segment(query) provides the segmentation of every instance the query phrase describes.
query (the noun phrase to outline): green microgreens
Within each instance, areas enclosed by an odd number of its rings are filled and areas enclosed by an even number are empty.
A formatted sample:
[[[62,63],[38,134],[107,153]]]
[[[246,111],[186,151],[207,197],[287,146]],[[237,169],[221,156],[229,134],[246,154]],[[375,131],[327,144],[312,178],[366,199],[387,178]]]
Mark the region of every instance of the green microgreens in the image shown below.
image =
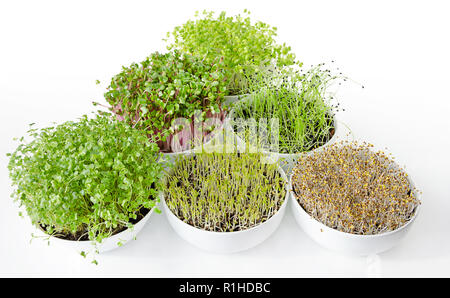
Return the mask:
[[[274,164],[262,164],[260,160],[261,154],[221,153],[201,153],[178,160],[165,180],[165,199],[169,208],[178,218],[195,227],[210,231],[223,232],[242,231],[258,225],[266,221],[278,211],[285,199],[286,191],[286,183],[278,171],[278,166]]]
[[[172,126],[177,118],[193,119],[196,111],[200,111],[200,121],[208,117],[224,117],[227,108],[223,105],[226,88],[220,59],[207,61],[205,64],[201,59],[175,51],[166,54],[154,53],[140,63],[134,63],[129,67],[123,67],[122,72],[113,77],[105,95],[107,102],[111,105],[111,109],[120,120],[124,120],[134,128],[145,131],[156,138],[162,152],[171,152],[170,144],[172,136],[181,128]]]
[[[219,58],[223,58],[228,82],[228,90],[230,94],[239,94],[248,93],[246,76],[253,74],[256,69],[275,63],[278,66],[291,65],[295,63],[295,55],[291,52],[291,48],[285,44],[276,44],[277,28],[260,21],[252,23],[249,16],[250,11],[244,10],[244,15],[228,16],[223,12],[216,17],[213,12],[203,11],[201,19],[197,11],[195,15],[196,20],[190,20],[181,26],[177,26],[172,32],[168,32],[166,41],[170,42],[168,49],[176,48],[182,51],[205,59],[209,61],[214,61]]]
[[[373,235],[395,230],[406,224],[414,215],[420,202],[417,197],[418,191],[412,187],[404,170],[394,164],[393,159],[381,151],[373,152],[371,144],[351,142],[341,142],[326,147],[322,150],[311,154],[304,154],[298,161],[293,170],[292,185],[296,200],[314,218],[331,228],[348,233],[364,235]]]
[[[332,74],[330,70],[323,70],[321,64],[307,70],[281,69],[272,68],[258,74],[251,82],[252,95],[235,106],[232,118],[236,119],[234,125],[243,125],[237,121],[254,119],[257,126],[260,120],[267,119],[267,123],[272,119],[278,119],[278,130],[272,133],[278,133],[279,153],[297,153],[309,151],[324,145],[333,135],[335,131],[333,119],[336,107],[330,104],[332,97],[328,88],[340,77]],[[249,136],[246,127],[235,127],[235,131],[247,138],[255,138],[255,136]],[[272,134],[270,125],[267,133]],[[250,142],[259,142],[250,140]]]
[[[151,209],[155,207],[162,169],[158,161],[159,156],[157,144],[150,141],[145,134],[111,118],[97,116],[93,120],[84,115],[78,122],[69,121],[57,126],[40,129],[31,129],[28,133],[29,143],[22,138],[17,149],[11,155],[8,167],[15,191],[11,196],[24,207],[33,224],[40,226],[47,234],[71,240],[91,240],[97,243],[110,236],[125,229],[130,228]]]

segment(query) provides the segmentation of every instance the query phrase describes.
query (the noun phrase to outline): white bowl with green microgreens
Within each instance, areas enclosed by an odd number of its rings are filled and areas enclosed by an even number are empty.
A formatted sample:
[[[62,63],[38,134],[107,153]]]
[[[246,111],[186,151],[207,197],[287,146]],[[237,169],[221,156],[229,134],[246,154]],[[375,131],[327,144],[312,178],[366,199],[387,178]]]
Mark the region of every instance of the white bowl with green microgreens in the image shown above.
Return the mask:
[[[266,162],[271,163],[279,162],[280,165],[287,174],[290,174],[294,165],[296,160],[306,152],[298,153],[285,153],[275,152],[276,146],[272,149],[270,149],[271,144],[268,147],[260,146],[251,141],[245,141],[244,138],[240,137],[240,133],[235,131],[233,127],[233,110],[228,118],[225,121],[225,128],[228,137],[226,139],[228,144],[236,144],[240,148],[244,150],[248,149],[251,152],[261,152],[265,155]],[[345,133],[344,129],[337,119],[336,115],[333,116],[332,125],[333,129],[330,132],[330,137],[328,141],[322,145],[310,151],[311,152],[320,150],[325,147],[335,143],[348,137]]]
[[[371,144],[359,144],[355,142],[344,142],[330,146],[319,152],[304,155],[298,161],[290,178],[291,200],[291,209],[298,224],[305,233],[322,247],[348,255],[365,256],[384,252],[398,245],[411,228],[419,212],[420,200],[420,193],[407,173],[394,162],[391,157],[381,151],[374,151]]]
[[[331,102],[334,97],[329,88],[340,77],[332,75],[322,64],[304,71],[292,69],[277,69],[262,73],[258,79],[251,82],[252,94],[235,105],[226,121],[226,127],[237,135],[239,146],[250,150],[264,152],[274,162],[279,160],[283,169],[289,174],[293,166],[294,161],[303,153],[313,151],[337,141],[342,134],[336,115],[337,105],[333,106]]]
[[[192,154],[179,160],[171,170],[164,183],[165,189],[161,196],[164,211],[171,226],[180,237],[198,248],[215,253],[233,253],[251,248],[263,242],[277,229],[284,215],[289,195],[286,175],[278,165],[261,163],[261,154],[221,153]]]
[[[90,252],[104,252],[121,246],[136,236],[154,212],[159,199],[160,181],[163,175],[162,165],[158,161],[160,155],[158,146],[144,132],[134,129],[125,123],[106,116],[98,116],[91,118],[84,116],[76,121],[70,121],[51,127],[40,129],[31,128],[26,137],[10,156],[8,167],[14,190],[13,196],[37,228],[38,237],[68,248],[74,248],[84,255]]]
[[[277,28],[257,20],[251,20],[249,11],[245,10],[242,14],[234,15],[227,15],[226,12],[215,13],[211,11],[205,11],[198,14],[192,19],[176,27],[167,35],[168,49],[176,49],[200,58],[207,63],[223,62],[222,68],[225,72],[225,81],[227,85],[227,93],[233,95],[249,93],[249,82],[261,68],[269,68],[274,64],[280,66],[287,66],[297,63],[291,47],[277,42]]]
[[[227,112],[224,95],[228,94],[225,79],[225,72],[223,62],[219,59],[212,61],[205,61],[199,56],[190,55],[184,51],[176,50],[164,53],[154,52],[141,62],[122,67],[121,72],[113,76],[104,97],[109,104],[109,108],[119,120],[125,122],[134,128],[148,134],[152,139],[156,140],[161,152],[165,154],[163,159],[168,159],[172,156],[207,142],[209,131],[205,131],[203,126],[195,127],[203,119],[216,119],[222,122]],[[198,137],[193,133],[199,133]]]

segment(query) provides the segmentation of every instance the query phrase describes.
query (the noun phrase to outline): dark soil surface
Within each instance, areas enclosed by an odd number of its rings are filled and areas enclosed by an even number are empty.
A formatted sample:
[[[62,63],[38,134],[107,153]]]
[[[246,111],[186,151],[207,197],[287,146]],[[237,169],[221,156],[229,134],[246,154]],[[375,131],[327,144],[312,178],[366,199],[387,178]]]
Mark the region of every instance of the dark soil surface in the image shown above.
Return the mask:
[[[89,239],[87,230],[82,230],[84,231],[80,231],[75,234],[65,234],[59,233],[52,235],[54,237],[66,240],[79,241],[88,241]],[[144,208],[142,208],[138,214],[136,219],[130,219],[129,223],[136,224],[147,215],[150,211],[150,209]],[[126,230],[128,228],[125,226],[123,227],[118,228],[114,231],[112,235],[114,235]],[[46,234],[45,230],[46,226],[42,225],[39,225],[42,231],[43,230]]]

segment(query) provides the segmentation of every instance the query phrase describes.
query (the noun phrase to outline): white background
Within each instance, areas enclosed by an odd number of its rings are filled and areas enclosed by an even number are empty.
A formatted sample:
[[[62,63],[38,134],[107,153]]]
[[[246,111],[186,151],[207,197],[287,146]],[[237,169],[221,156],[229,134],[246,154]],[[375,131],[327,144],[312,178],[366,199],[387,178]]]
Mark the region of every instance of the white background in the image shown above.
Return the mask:
[[[450,80],[449,5],[442,1],[242,1],[163,1],[64,1],[1,1],[0,8],[0,235],[0,276],[151,276],[156,277],[197,276],[450,276],[450,154],[450,101],[449,88]],[[388,148],[407,169],[423,193],[423,203],[420,214],[406,238],[398,247],[371,259],[343,256],[323,249],[310,240],[297,226],[289,212],[274,235],[262,244],[248,251],[231,255],[218,255],[202,252],[181,240],[169,226],[164,214],[153,216],[136,240],[119,249],[97,257],[100,265],[96,266],[79,256],[39,241],[29,242],[32,229],[29,220],[18,217],[18,208],[9,197],[11,190],[5,154],[16,147],[11,138],[25,134],[28,123],[35,122],[42,126],[73,119],[94,110],[90,101],[101,100],[108,79],[120,70],[121,66],[142,60],[153,51],[165,49],[162,40],[168,30],[192,17],[195,10],[211,9],[239,13],[245,8],[251,9],[253,18],[279,27],[279,40],[291,44],[299,59],[307,65],[334,60],[344,73],[363,85],[365,89],[352,83],[342,86],[338,94],[345,111],[338,115],[358,137]],[[95,83],[96,78],[103,82],[99,87]]]

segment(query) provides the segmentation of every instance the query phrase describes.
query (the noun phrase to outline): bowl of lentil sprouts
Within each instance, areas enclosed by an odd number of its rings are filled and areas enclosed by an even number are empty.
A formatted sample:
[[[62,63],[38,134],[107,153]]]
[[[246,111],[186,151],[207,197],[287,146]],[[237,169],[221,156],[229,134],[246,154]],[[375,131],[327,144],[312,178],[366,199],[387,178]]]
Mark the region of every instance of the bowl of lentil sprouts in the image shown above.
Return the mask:
[[[178,160],[165,179],[165,191],[161,193],[161,200],[169,222],[180,237],[198,248],[217,253],[232,253],[248,249],[257,245],[269,237],[278,227],[284,215],[289,197],[288,181],[284,171],[276,164],[265,164],[260,162],[261,153],[221,153],[216,151],[211,153],[202,153],[186,155]]]
[[[409,230],[417,215],[420,203],[420,193],[415,187],[412,181],[406,172],[394,162],[393,157],[381,151],[375,151],[372,144],[353,142],[339,142],[312,153],[303,155],[297,162],[290,178],[290,185],[292,202],[291,207],[297,222],[307,235],[325,248],[349,254],[362,256],[379,253],[390,249],[399,243]]]

